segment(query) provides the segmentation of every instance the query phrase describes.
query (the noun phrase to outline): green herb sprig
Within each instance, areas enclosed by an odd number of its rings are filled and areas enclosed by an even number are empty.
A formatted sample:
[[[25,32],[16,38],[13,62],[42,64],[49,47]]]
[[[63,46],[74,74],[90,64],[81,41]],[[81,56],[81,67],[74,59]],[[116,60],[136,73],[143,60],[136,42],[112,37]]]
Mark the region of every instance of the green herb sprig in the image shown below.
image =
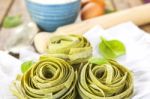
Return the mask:
[[[21,24],[22,23],[21,16],[22,15],[17,15],[15,16],[8,16],[4,19],[3,26],[5,28],[12,28],[17,26]]]
[[[99,45],[99,51],[103,56],[105,58],[116,58],[120,56],[125,54],[126,52],[125,46],[124,45],[121,41],[117,40],[106,40],[105,38],[101,37],[101,43]]]
[[[99,44],[99,52],[102,54],[102,58],[98,58],[94,57],[90,58],[89,61],[90,63],[94,63],[100,65],[107,63],[107,59],[114,59],[125,54],[126,53],[126,49],[124,44],[120,41],[115,39],[113,40],[107,40],[103,37],[101,37],[101,42]]]
[[[24,73],[36,62],[32,61],[27,61],[23,63],[22,62],[21,69],[22,73]]]

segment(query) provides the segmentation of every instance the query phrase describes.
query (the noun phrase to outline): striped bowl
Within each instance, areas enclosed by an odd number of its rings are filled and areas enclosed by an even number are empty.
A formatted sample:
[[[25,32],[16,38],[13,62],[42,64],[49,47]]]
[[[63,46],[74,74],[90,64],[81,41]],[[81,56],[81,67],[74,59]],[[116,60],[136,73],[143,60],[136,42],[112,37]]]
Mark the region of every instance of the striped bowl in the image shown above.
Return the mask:
[[[78,15],[80,8],[80,0],[77,0],[69,3],[63,4],[44,4],[36,3],[32,1],[28,0],[26,0],[26,5],[32,19],[32,20],[36,22],[40,28],[46,31],[50,32],[55,31],[58,27],[72,23],[75,21]]]

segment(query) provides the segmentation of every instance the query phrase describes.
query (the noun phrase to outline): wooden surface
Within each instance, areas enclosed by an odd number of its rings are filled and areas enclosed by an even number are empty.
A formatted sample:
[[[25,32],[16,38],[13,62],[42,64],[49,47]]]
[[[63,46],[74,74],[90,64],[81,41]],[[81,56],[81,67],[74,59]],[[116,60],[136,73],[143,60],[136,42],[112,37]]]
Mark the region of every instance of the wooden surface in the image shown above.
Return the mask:
[[[7,16],[17,15],[21,15],[22,16],[22,20],[25,22],[27,22],[31,21],[31,20],[27,11],[26,8],[24,0],[0,0],[0,50],[4,50],[4,45],[6,42],[8,37],[9,38],[11,36],[13,36],[12,33],[14,29],[6,29],[2,27],[2,23],[4,18]],[[138,6],[142,4],[142,1],[140,0],[109,0],[111,1],[114,8],[118,10],[121,10],[133,7]],[[150,33],[150,24],[142,26],[139,27],[146,31]]]
[[[26,8],[24,0],[7,0],[0,0],[1,3],[0,4],[0,9],[6,8],[9,10],[0,10],[2,12],[6,14],[0,15],[1,20],[0,18],[0,25],[1,23],[0,30],[0,50],[4,50],[4,45],[7,41],[7,40],[10,36],[14,36],[11,34],[13,34],[14,28],[10,29],[3,28],[2,25],[2,19],[4,19],[4,17],[9,16],[21,15],[21,17],[23,21],[23,22],[27,22],[31,21],[31,20],[27,11]],[[6,5],[4,4],[7,2],[5,1],[9,2],[9,4]],[[6,7],[2,7],[1,5],[5,5],[5,6]],[[10,1],[11,1],[11,5],[10,2]]]
[[[10,9],[13,2],[13,0],[5,0],[5,4],[4,5],[4,0],[0,0],[0,24],[1,26],[2,21],[7,14],[9,10]]]

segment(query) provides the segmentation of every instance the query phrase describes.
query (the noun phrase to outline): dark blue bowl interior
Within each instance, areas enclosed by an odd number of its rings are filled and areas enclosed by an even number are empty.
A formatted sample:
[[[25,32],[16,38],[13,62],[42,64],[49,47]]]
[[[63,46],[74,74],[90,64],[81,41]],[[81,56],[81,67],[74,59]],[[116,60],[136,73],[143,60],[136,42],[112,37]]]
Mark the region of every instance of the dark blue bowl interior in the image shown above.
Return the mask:
[[[26,5],[32,19],[37,23],[40,28],[46,31],[47,31],[51,32],[56,30],[58,27],[72,23],[75,21],[78,15],[80,8],[80,0],[78,0],[74,2],[63,4],[56,4],[58,5],[54,4],[55,5],[49,4],[42,4],[31,2],[33,1],[26,0]]]

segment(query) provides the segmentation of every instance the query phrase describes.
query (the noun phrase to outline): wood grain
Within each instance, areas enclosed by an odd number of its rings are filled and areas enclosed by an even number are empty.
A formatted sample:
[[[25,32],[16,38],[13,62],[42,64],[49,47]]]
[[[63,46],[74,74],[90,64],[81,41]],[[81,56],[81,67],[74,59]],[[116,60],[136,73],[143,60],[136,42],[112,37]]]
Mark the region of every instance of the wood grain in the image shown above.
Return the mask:
[[[10,9],[12,4],[14,0],[0,0],[0,28],[2,23],[2,22],[4,18],[7,14],[8,10]]]
[[[148,24],[146,25],[145,25],[139,27],[145,31],[145,32],[150,33],[150,24]]]
[[[25,3],[24,0],[14,0],[14,2],[9,11],[7,15],[8,16],[12,16],[21,15],[22,17],[23,23],[25,23],[31,21],[30,17],[26,9]],[[1,41],[0,46],[0,50],[5,50],[4,44],[5,45],[7,41],[7,39],[10,39],[8,38],[14,35],[12,35],[15,29],[15,28],[10,29],[2,28],[1,27],[0,34],[0,43]]]
[[[139,6],[143,4],[142,0],[128,0],[128,3],[130,7],[132,7]]]
[[[113,4],[115,5],[116,10],[123,10],[129,8],[128,0],[113,0]]]
[[[9,12],[8,15],[9,16],[21,15],[22,17],[23,22],[29,22],[31,20],[28,13],[25,5],[25,1],[23,0],[15,0],[12,6],[12,7]]]

